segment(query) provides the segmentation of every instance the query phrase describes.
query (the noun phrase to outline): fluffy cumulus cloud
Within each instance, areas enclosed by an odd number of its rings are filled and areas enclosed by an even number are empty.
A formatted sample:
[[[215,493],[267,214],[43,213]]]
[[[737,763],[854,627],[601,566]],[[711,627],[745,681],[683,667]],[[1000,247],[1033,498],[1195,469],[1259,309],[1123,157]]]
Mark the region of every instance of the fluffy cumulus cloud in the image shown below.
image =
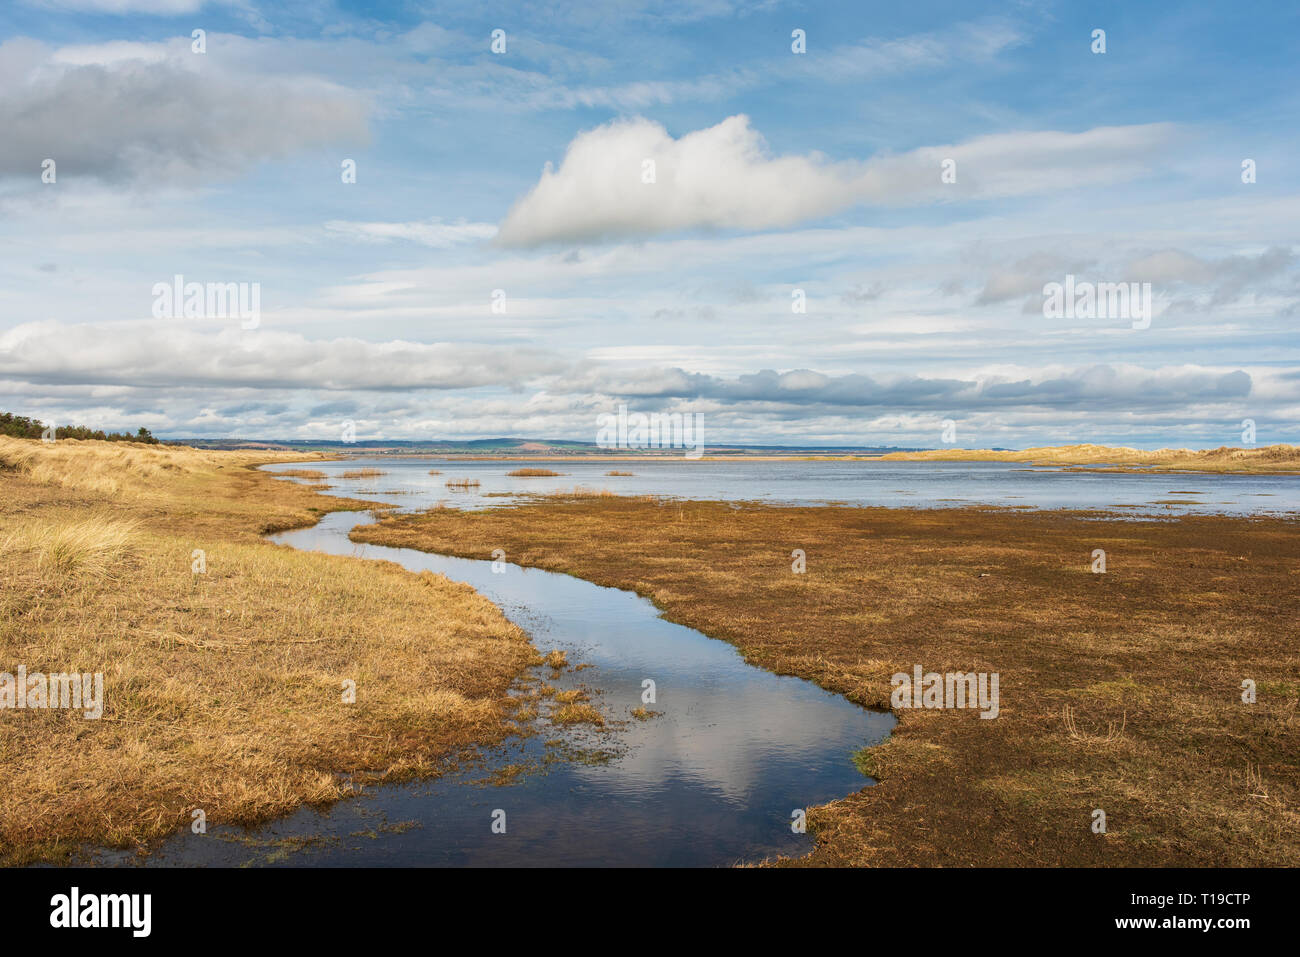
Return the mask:
[[[44,159],[54,159],[60,180],[86,176],[108,182],[191,182],[233,175],[262,160],[281,158],[303,149],[332,144],[359,144],[367,141],[369,108],[365,98],[331,82],[314,76],[256,75],[223,67],[220,57],[193,53],[187,37],[166,44],[121,43],[54,49],[28,39],[14,39],[0,46],[0,177],[27,177],[38,183]]]
[[[644,236],[689,229],[760,229],[790,226],[862,204],[899,205],[965,198],[997,198],[1135,178],[1147,172],[1153,151],[1170,141],[1176,131],[1168,124],[1097,128],[1081,132],[1024,132],[983,136],[959,144],[929,147],[863,161],[831,161],[819,154],[774,156],[747,116],[734,115],[714,126],[673,138],[663,126],[645,119],[619,120],[579,134],[570,144],[558,170],[548,165],[537,184],[509,210],[498,235],[499,243],[513,246]],[[948,162],[956,180],[945,183],[940,176]]]

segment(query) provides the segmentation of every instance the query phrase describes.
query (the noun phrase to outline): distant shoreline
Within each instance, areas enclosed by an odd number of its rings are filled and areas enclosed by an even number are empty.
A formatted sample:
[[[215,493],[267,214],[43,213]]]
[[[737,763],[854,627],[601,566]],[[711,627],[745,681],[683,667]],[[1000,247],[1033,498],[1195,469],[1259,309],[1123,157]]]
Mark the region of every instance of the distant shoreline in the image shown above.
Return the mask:
[[[1256,448],[1224,447],[1208,450],[1164,449],[1151,451],[1119,447],[1076,445],[1015,450],[985,449],[951,449],[863,454],[835,453],[819,454],[814,452],[706,454],[696,459],[687,459],[680,453],[570,453],[518,452],[472,453],[398,449],[303,451],[304,456],[321,454],[346,459],[369,457],[398,458],[435,458],[455,461],[606,462],[644,462],[685,461],[705,463],[728,462],[998,462],[1072,471],[1113,472],[1300,474],[1300,446],[1278,445]]]

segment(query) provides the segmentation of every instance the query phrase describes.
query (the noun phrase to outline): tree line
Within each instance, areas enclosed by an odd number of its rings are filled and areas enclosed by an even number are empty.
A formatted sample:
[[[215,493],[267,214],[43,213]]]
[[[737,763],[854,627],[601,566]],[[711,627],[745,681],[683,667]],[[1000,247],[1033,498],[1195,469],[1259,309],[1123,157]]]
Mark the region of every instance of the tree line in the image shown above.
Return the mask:
[[[106,432],[81,426],[58,426],[53,429],[53,438],[58,439],[68,438],[85,440],[128,441],[152,444],[158,444],[159,440],[153,436],[147,428],[142,427],[134,434],[126,432]],[[0,412],[0,435],[22,438],[39,439],[46,436],[47,426],[39,420],[6,412]]]

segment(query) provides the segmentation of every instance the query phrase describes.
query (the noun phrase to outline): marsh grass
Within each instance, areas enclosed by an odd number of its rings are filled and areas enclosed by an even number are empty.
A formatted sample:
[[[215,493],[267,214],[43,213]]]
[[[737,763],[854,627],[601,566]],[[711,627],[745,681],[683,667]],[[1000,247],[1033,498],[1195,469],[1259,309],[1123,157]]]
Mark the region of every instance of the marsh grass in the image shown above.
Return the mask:
[[[209,824],[254,823],[310,803],[329,802],[368,782],[432,774],[470,747],[497,742],[510,732],[507,693],[513,680],[539,657],[524,634],[473,589],[429,573],[416,575],[389,563],[303,552],[263,541],[265,533],[308,525],[337,508],[374,508],[373,504],[326,497],[250,467],[262,461],[300,461],[307,456],[199,450],[71,440],[51,444],[0,437],[0,671],[103,672],[105,714],[97,721],[59,710],[0,711],[0,864],[62,859],[84,844],[142,845],[190,824],[190,810],[204,808]],[[343,703],[343,681],[356,681],[356,704]],[[195,549],[205,554],[206,573],[192,572]]]
[[[557,477],[563,475],[562,473],[548,469],[540,468],[519,468],[506,473],[508,477]]]
[[[553,723],[559,725],[589,724],[597,726],[603,726],[605,722],[603,717],[597,709],[585,703],[570,703],[560,705],[553,710],[550,717]]]
[[[59,521],[24,520],[8,530],[0,541],[0,561],[22,561],[25,557],[40,572],[56,576],[64,576],[80,573],[91,575],[106,575],[120,565],[130,548],[139,524],[132,520],[121,520],[102,513],[83,518]]]
[[[539,497],[536,502],[484,512],[440,512],[394,518],[353,534],[358,540],[476,558],[499,546],[520,566],[544,568],[646,595],[672,620],[735,644],[750,662],[777,673],[802,676],[865,706],[890,708],[891,674],[913,670],[1000,672],[1001,713],[983,721],[973,711],[902,710],[887,742],[859,754],[859,765],[880,784],[808,813],[818,844],[807,864],[883,866],[1076,865],[1293,866],[1300,857],[1300,722],[1294,621],[1300,620],[1300,532],[1292,519],[1207,516],[1134,520],[1101,514],[961,508],[931,510],[776,506],[618,497]],[[1107,574],[1082,573],[1094,547],[1107,550]],[[793,574],[789,555],[796,546],[807,551],[807,573]],[[1257,681],[1257,702],[1241,701],[1243,678]],[[1090,831],[1095,808],[1107,813],[1107,834]]]

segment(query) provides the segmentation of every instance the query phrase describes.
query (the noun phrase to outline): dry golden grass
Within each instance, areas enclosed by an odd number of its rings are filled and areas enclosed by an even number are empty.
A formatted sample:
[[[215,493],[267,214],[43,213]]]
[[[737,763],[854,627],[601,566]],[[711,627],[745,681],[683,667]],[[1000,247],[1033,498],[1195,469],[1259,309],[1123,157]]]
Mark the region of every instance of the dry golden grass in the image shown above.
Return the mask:
[[[49,443],[0,436],[0,467],[21,474],[36,484],[109,496],[137,497],[148,492],[152,483],[167,477],[207,470],[214,467],[209,453],[193,449],[122,442],[110,443],[67,439]],[[272,455],[264,461],[275,460]]]
[[[476,513],[440,512],[393,518],[357,531],[356,539],[474,557],[504,546],[514,562],[577,575],[598,584],[634,590],[652,599],[669,618],[735,644],[749,661],[778,673],[800,675],[866,706],[889,708],[890,675],[913,670],[999,672],[1001,714],[982,721],[974,711],[905,710],[887,742],[861,753],[861,764],[880,784],[809,813],[819,844],[806,863],[840,865],[1087,865],[1294,866],[1300,859],[1300,655],[1294,632],[1300,613],[1300,532],[1291,520],[1212,517],[1125,521],[1073,513],[772,506],[579,497]],[[1094,548],[1107,551],[1107,573],[1089,572]],[[1091,832],[1093,809],[1107,812],[1108,833]],[[1258,683],[1257,703],[1241,701],[1243,679]],[[791,552],[806,551],[807,572],[794,574]]]
[[[458,479],[450,479],[444,485],[449,488],[466,488],[477,487],[481,484],[477,479],[462,478]]]
[[[508,477],[553,477],[560,476],[564,474],[553,470],[540,468],[519,468],[506,473]]]
[[[603,497],[614,497],[618,494],[608,489],[595,489],[584,486],[578,486],[567,490],[558,489],[544,494],[547,498],[566,500],[580,498]]]
[[[499,741],[508,731],[508,688],[525,666],[538,660],[525,635],[472,589],[428,573],[416,576],[392,564],[301,552],[262,541],[266,532],[308,525],[325,511],[364,504],[330,499],[248,467],[277,457],[272,453],[215,452],[69,440],[51,444],[0,437],[0,578],[0,672],[103,672],[105,708],[99,721],[61,710],[0,710],[0,863],[56,859],[86,843],[128,845],[147,842],[189,824],[192,809],[203,808],[210,823],[255,821],[348,793],[347,775],[358,783],[435,772],[467,747]],[[356,703],[344,703],[343,682],[356,682]],[[199,549],[207,570],[195,574]]]
[[[97,514],[72,521],[52,522],[30,519],[17,523],[6,532],[0,543],[0,561],[27,562],[43,573],[51,575],[68,575],[79,572],[95,575],[105,575],[122,560],[132,543],[139,522],[121,520],[105,514]]]
[[[560,705],[553,710],[550,717],[552,722],[557,725],[591,724],[597,726],[604,726],[604,718],[598,710],[588,704],[578,703],[569,703]]]
[[[1150,466],[1155,471],[1184,470],[1215,472],[1254,472],[1259,473],[1300,471],[1300,446],[1278,445],[1249,449],[1226,447],[1210,450],[1165,449],[1149,451],[1123,447],[1085,445],[1034,448],[1018,451],[946,449],[912,452],[890,453],[878,457],[883,460],[914,461],[993,461],[1027,463],[1050,466],[1092,466],[1107,465],[1119,468]]]
[[[356,479],[378,477],[387,474],[385,471],[375,468],[367,467],[363,468],[343,471],[341,477],[347,479]]]

